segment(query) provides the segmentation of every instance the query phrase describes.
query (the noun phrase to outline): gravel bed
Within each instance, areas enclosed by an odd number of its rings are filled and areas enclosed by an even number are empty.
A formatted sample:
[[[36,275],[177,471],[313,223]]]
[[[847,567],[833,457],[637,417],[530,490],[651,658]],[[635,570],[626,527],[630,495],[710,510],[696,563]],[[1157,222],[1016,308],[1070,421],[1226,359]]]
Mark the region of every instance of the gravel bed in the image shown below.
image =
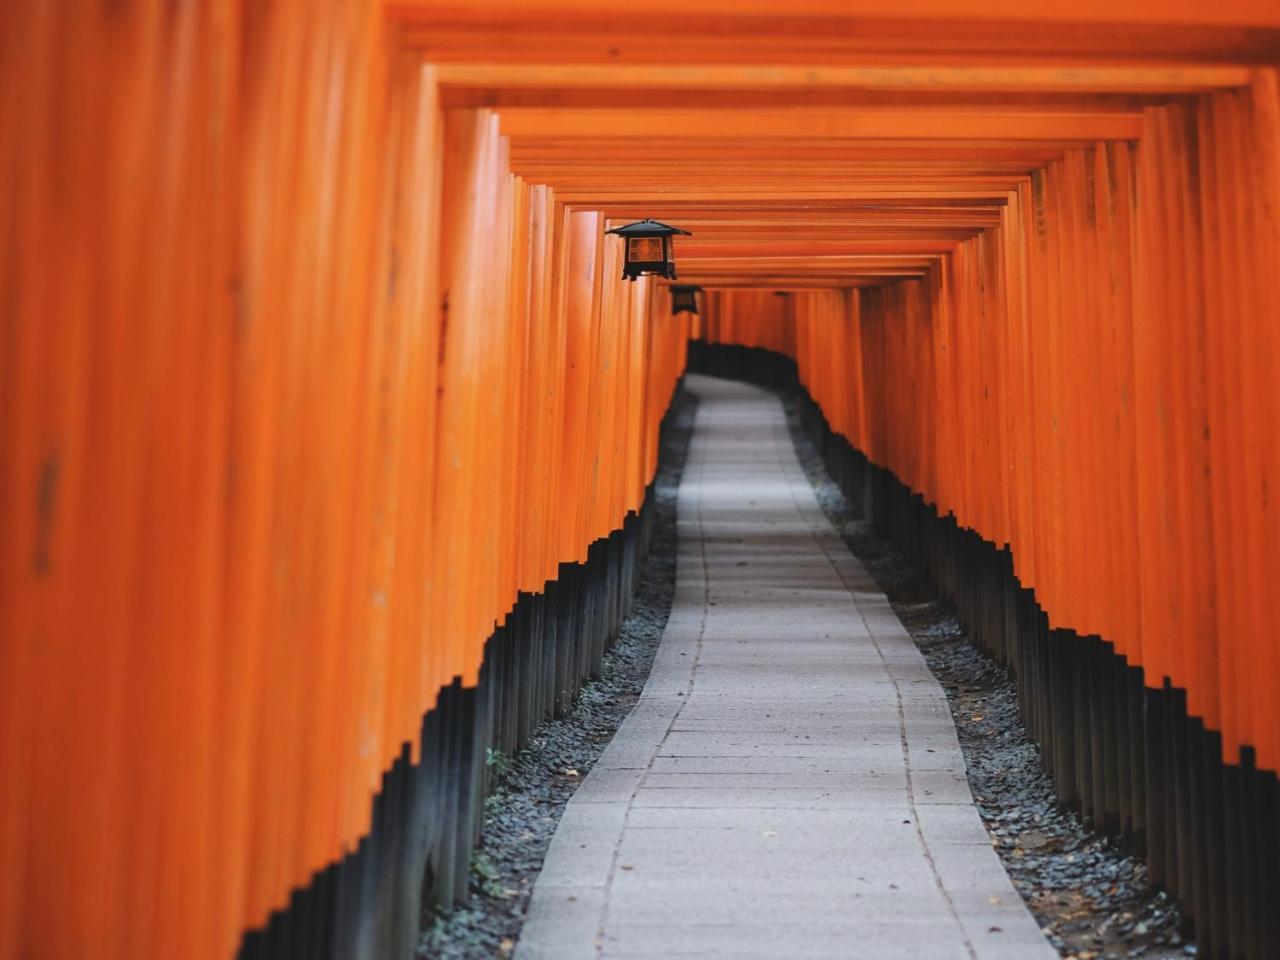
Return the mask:
[[[1195,955],[1196,947],[1182,941],[1182,916],[1177,900],[1147,884],[1145,863],[1121,850],[1112,839],[1088,828],[1075,813],[1057,804],[1050,776],[1041,768],[1039,749],[1028,736],[1017,709],[1016,683],[1008,670],[969,642],[952,609],[938,598],[933,583],[859,518],[826,472],[820,456],[800,426],[798,396],[783,397],[796,450],[825,513],[886,594],[946,692],[958,732],[972,792],[985,825],[1011,879],[1049,940],[1064,958],[1083,960],[1126,958],[1165,960]]]
[[[564,718],[542,724],[532,735],[528,747],[513,758],[492,755],[489,761],[500,773],[494,791],[486,801],[483,835],[472,861],[468,900],[451,912],[438,914],[420,939],[419,956],[449,960],[510,957],[522,927],[533,885],[565,805],[638,700],[645,683],[670,612],[675,583],[676,531],[676,495],[693,427],[696,399],[682,389],[677,395],[655,485],[654,533],[650,552],[630,614],[623,622],[618,640],[605,656],[601,677],[585,685],[573,710]]]

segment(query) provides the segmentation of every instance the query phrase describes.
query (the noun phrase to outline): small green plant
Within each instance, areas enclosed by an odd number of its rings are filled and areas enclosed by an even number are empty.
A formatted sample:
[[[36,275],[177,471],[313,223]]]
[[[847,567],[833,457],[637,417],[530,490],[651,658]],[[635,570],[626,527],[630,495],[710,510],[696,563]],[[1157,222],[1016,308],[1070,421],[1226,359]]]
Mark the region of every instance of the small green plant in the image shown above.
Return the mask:
[[[487,854],[477,851],[472,857],[471,868],[475,884],[485,896],[496,899],[506,896],[506,890],[499,881],[499,871]]]
[[[501,750],[490,748],[486,748],[486,756],[485,763],[487,768],[497,776],[505,775],[510,768],[511,761]]]

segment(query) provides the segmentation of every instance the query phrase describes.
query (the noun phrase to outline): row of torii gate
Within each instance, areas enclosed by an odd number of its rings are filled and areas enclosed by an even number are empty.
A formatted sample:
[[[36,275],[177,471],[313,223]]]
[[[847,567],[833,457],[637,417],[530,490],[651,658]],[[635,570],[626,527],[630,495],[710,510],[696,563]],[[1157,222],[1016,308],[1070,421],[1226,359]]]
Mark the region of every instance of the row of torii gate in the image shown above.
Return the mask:
[[[413,942],[421,903],[455,898],[474,836],[484,742],[504,723],[498,669],[553,612],[606,633],[637,557],[662,418],[693,339],[782,355],[855,456],[992,550],[1056,631],[1097,641],[1199,739],[1196,803],[1152,830],[1153,870],[1184,896],[1212,955],[1262,955],[1277,939],[1259,899],[1275,878],[1280,664],[1272,574],[1280,526],[1271,491],[1280,479],[1280,324],[1280,8],[1271,0],[955,4],[949,0],[652,0],[634,10],[587,0],[213,0],[184,4],[14,1],[0,11],[0,860],[0,957],[397,956]],[[590,647],[548,682],[558,696],[590,673]],[[626,226],[651,220],[679,229],[649,250]]]

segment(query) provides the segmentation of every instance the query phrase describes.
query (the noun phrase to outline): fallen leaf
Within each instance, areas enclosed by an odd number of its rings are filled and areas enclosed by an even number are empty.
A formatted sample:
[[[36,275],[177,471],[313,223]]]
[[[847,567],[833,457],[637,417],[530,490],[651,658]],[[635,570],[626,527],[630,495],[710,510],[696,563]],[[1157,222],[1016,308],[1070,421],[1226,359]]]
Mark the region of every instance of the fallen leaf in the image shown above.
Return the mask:
[[[624,871],[632,871],[634,868],[634,866],[630,864],[624,864],[619,867]]]
[[[1019,836],[1019,846],[1026,850],[1034,852],[1058,845],[1056,839],[1050,836],[1043,831],[1038,829],[1023,831]]]

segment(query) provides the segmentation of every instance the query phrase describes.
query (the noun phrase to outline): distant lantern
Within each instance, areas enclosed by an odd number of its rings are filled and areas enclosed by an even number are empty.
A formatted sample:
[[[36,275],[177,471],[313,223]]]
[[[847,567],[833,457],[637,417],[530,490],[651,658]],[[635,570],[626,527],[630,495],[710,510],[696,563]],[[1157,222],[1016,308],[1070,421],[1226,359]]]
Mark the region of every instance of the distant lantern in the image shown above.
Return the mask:
[[[695,285],[671,285],[671,311],[673,316],[686,312],[696,315],[699,313],[697,299],[697,295],[703,288]]]
[[[606,231],[623,237],[625,241],[625,254],[623,272],[623,279],[632,280],[644,275],[655,275],[670,279],[676,279],[671,237],[675,235],[691,235],[688,231],[652,220],[644,220]]]

